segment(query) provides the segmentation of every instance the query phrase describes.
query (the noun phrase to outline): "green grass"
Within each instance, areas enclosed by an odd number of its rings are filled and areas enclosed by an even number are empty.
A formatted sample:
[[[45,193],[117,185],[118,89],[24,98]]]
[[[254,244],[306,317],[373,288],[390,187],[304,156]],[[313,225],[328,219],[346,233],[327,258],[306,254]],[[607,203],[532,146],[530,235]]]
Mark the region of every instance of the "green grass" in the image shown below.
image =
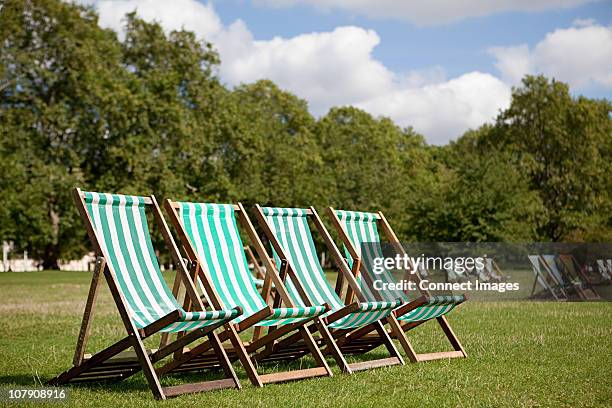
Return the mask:
[[[163,402],[154,401],[142,373],[114,386],[90,386],[71,387],[71,404],[82,407],[97,406],[202,406],[258,407],[263,406],[432,406],[611,406],[612,397],[612,303],[485,303],[469,302],[450,314],[449,320],[469,354],[469,358],[411,364],[344,375],[334,366],[334,377],[271,385],[258,389],[250,385],[241,366],[236,365],[244,390],[228,390],[183,396]],[[90,277],[88,273],[64,272],[40,272],[36,273],[0,273],[0,386],[38,386],[70,366]],[[105,285],[97,303],[88,351],[97,351],[123,335],[122,327],[108,290]],[[435,323],[429,323],[411,332],[410,337],[419,352],[447,350],[448,346]],[[163,377],[162,384],[167,385],[203,378],[191,375],[186,377]],[[376,350],[366,357],[383,356],[383,350]],[[155,347],[156,337],[148,345]],[[278,367],[267,367],[269,372]]]

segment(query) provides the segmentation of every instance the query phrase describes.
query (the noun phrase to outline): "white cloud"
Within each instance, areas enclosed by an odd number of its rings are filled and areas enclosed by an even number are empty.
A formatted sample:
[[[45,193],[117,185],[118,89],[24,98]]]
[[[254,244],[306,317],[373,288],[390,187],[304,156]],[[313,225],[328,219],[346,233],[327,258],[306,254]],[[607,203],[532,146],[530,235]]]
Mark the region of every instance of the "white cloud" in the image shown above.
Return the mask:
[[[612,87],[612,27],[605,27],[588,20],[580,20],[577,26],[564,29],[558,29],[549,33],[530,50],[527,45],[491,48],[489,52],[497,59],[496,65],[503,77],[512,83],[518,83],[525,74],[543,74],[568,83],[574,88],[578,89],[590,86]]]
[[[467,0],[460,1],[454,0],[431,0],[427,1],[417,0],[280,0],[255,0],[257,4],[274,7],[286,7],[298,5],[306,5],[313,6],[324,11],[339,9],[370,17],[390,18],[404,20],[419,25],[432,25],[458,21],[466,18],[483,16],[502,12],[515,11],[530,12],[551,9],[568,8],[597,0]]]
[[[514,84],[518,84],[524,75],[533,71],[532,62],[528,45],[524,44],[523,45],[504,47],[491,47],[488,52],[496,58],[495,67],[501,72],[504,79]]]
[[[372,52],[381,40],[374,31],[351,26],[337,28],[330,32],[303,34],[288,39],[276,37],[268,41],[255,41],[243,22],[239,21],[231,25],[219,38],[218,45],[222,58],[221,76],[233,85],[268,77],[282,87],[307,100],[312,111],[317,115],[324,114],[331,106],[346,105],[355,105],[375,115],[389,116],[402,126],[411,126],[428,137],[430,143],[443,144],[463,133],[467,129],[477,127],[494,118],[499,110],[508,106],[510,99],[510,87],[491,75],[477,72],[467,74],[447,81],[442,67],[434,67],[430,70],[414,71],[401,75],[391,71],[373,57]]]
[[[428,137],[428,143],[443,144],[455,138],[468,129],[477,127],[492,120],[498,113],[509,105],[510,99],[510,88],[503,82],[490,74],[478,72],[472,72],[450,80],[418,87],[399,88],[357,105],[373,114],[389,116],[402,126],[410,125]]]
[[[229,27],[227,34],[220,35],[219,49],[224,62],[221,68],[222,77],[232,84],[254,81],[261,78],[270,78],[283,88],[291,91],[308,100],[315,113],[322,113],[333,105],[355,102],[375,97],[381,93],[392,89],[393,73],[378,61],[372,58],[371,53],[380,40],[374,31],[351,26],[337,28],[330,32],[303,34],[288,39],[276,37],[268,41],[254,41],[243,23],[239,22]],[[238,53],[234,46],[237,42],[241,47]]]
[[[223,26],[211,3],[204,4],[194,0],[174,0],[170,1],[158,0],[77,0],[76,3],[95,6],[98,13],[100,26],[112,29],[120,33],[123,31],[124,19],[125,14],[136,11],[139,16],[147,21],[158,21],[167,31],[183,29],[195,32],[199,37],[207,39],[222,30]]]

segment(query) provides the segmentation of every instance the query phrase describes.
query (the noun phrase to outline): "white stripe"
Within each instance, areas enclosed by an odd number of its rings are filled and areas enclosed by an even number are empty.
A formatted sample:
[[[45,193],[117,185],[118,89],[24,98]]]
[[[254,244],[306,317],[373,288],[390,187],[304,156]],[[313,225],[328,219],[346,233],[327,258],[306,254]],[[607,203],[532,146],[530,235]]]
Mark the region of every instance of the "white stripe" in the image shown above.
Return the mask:
[[[234,222],[233,210],[231,205],[224,205],[226,214],[225,220],[230,236],[230,241],[226,239],[223,241],[229,245],[231,240],[233,246],[234,258],[238,266],[240,279],[244,282],[247,289],[248,295],[258,306],[259,310],[264,309],[267,305],[257,290],[253,281],[253,277],[248,269],[248,265],[245,258],[244,247],[240,238]],[[221,221],[219,216],[218,221]]]
[[[102,237],[101,244],[106,252],[106,255],[109,259],[108,265],[117,278],[117,274],[110,259],[115,258],[119,265],[119,269],[125,271],[126,266],[122,256],[118,256],[115,250],[115,243],[117,239],[115,227],[112,217],[112,205],[109,205],[108,198],[111,195],[106,195],[107,201],[103,208],[99,204],[100,198],[98,193],[92,193],[92,212],[97,219],[96,228],[100,237]],[[122,278],[126,285],[130,296],[142,310],[145,308],[130,282],[125,278],[125,274],[121,273]],[[106,239],[102,225],[100,212],[104,209],[106,212],[106,216],[108,220],[108,228],[111,233],[111,249],[106,244]],[[146,326],[146,322],[140,318],[136,312],[130,305],[130,303],[126,298],[126,306],[130,316],[138,326]],[[144,311],[143,314],[146,320],[148,312]],[[118,285],[118,289],[122,291],[121,285]],[[109,204],[113,203],[112,196]],[[151,318],[149,314],[149,322]],[[109,219],[109,212],[111,215]]]
[[[121,275],[139,309],[133,312],[143,314],[146,323],[148,324],[157,319],[151,313],[151,312],[144,304],[128,271],[128,265],[130,261],[126,260],[121,248],[120,240],[118,234],[117,227],[113,213],[113,207],[115,203],[114,199],[111,194],[105,194],[108,200],[105,208],[110,230],[112,244],[114,253],[120,264],[120,268],[123,272]],[[120,220],[124,210],[124,207],[118,207],[118,211]],[[124,197],[119,197],[119,204],[123,198]],[[138,274],[138,270],[134,267],[136,274]]]
[[[293,267],[298,268],[303,272],[299,276],[305,278],[306,282],[312,288],[316,298],[314,303],[319,304],[328,302],[331,303],[332,310],[337,309],[338,305],[328,292],[326,283],[322,283],[320,278],[314,269],[309,269],[313,264],[309,254],[302,253],[298,245],[293,246],[297,253],[296,254],[297,259],[295,259],[293,254],[288,250],[291,244],[285,241],[285,251]],[[283,216],[287,210],[287,215],[291,215],[292,211],[288,209],[281,209],[281,215],[279,219],[279,223],[282,237],[296,241],[294,242],[302,241],[307,252],[310,245],[306,245],[307,239],[304,233],[300,232],[299,236],[297,235],[291,218],[287,216],[287,221],[288,231],[285,231]],[[300,230],[302,231],[302,223],[296,217]],[[306,265],[307,261],[310,265]]]
[[[146,224],[146,219],[142,220],[138,206],[133,206],[132,210],[133,212],[137,235],[145,263],[157,291],[156,299],[165,302],[166,308],[164,311],[164,315],[180,307],[176,299],[170,297],[168,288],[159,271],[159,265],[155,264],[154,265],[151,257],[155,257],[155,254],[149,253],[147,243],[148,236],[147,238],[141,225]],[[138,200],[140,203],[140,197],[133,197],[133,200]]]
[[[196,216],[196,204],[192,203],[186,203],[190,208],[190,212],[193,236],[196,242],[194,243],[200,256],[200,262],[207,267],[209,273],[213,274],[220,282],[221,287],[216,287],[217,290],[223,293],[225,299],[234,300],[229,291],[227,283],[222,273],[220,273],[220,266],[218,262],[218,255],[215,246],[211,244],[209,247],[213,265],[208,264],[208,263],[203,246],[205,238],[207,242],[213,242],[207,218],[207,210],[200,205],[201,210],[200,219],[206,237],[202,237],[201,238],[199,229],[197,227]],[[223,308],[232,308],[239,305],[237,304],[226,304]],[[252,313],[250,311],[245,310],[245,313]]]
[[[558,284],[562,284],[563,282],[563,278],[558,269],[555,262],[555,258],[554,255],[544,255],[542,256],[547,266],[548,264],[549,269],[553,276],[553,277]]]
[[[546,289],[550,290],[548,283],[545,280],[542,276],[538,256],[534,255],[528,255],[528,259],[529,259],[532,265],[532,270],[534,273],[539,284]]]
[[[218,256],[214,257],[215,266],[221,271],[221,267],[218,261],[221,259],[227,260],[231,258],[228,249],[228,239],[223,231],[219,214],[220,214],[220,206],[212,206],[214,224],[217,230],[217,235],[221,243],[222,259]],[[225,281],[228,277],[224,275],[223,277],[226,284],[230,283],[231,287],[235,288],[234,292],[238,297],[241,305],[247,305],[248,302],[244,294],[239,288],[239,284],[235,272],[231,270],[234,266],[230,262],[226,262],[227,267],[230,282]],[[210,227],[206,231],[210,233]],[[257,311],[253,311],[251,314]]]
[[[123,231],[125,245],[128,253],[129,259],[125,260],[131,264],[138,280],[142,282],[146,282],[144,273],[141,269],[140,264],[136,255],[136,249],[134,243],[135,239],[131,235],[129,224],[127,217],[126,197],[122,196],[119,196],[120,207],[118,208],[119,218]],[[145,283],[144,285],[139,285],[142,289],[145,296],[155,311],[156,316],[153,316],[150,310],[148,310],[155,319],[156,319],[165,315],[164,310],[159,306],[156,298]],[[134,207],[131,209],[135,209],[138,214],[138,207]],[[145,254],[149,252],[142,253],[144,259],[146,258]],[[135,228],[140,229],[137,223]],[[138,216],[138,220],[140,220],[139,214]],[[136,219],[133,221],[137,222]]]

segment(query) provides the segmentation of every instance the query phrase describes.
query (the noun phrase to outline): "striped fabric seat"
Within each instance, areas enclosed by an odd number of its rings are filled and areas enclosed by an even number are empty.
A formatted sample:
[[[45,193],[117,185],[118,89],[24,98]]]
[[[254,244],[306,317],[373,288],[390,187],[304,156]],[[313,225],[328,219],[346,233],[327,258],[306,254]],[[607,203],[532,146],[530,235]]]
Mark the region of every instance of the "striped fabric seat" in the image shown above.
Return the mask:
[[[242,307],[244,313],[232,322],[238,323],[268,306],[257,289],[255,279],[250,272],[243,245],[238,229],[233,206],[228,204],[215,204],[179,202],[179,215],[185,231],[203,266],[209,273],[214,288],[225,308]],[[325,313],[325,306],[320,302],[321,306],[306,307],[303,303],[295,308],[274,308],[272,315],[254,325],[259,326],[274,326],[299,322]],[[201,281],[197,280],[202,290],[205,294]]]
[[[215,324],[235,317],[239,314],[238,310],[229,310],[194,312],[187,312],[183,310],[164,281],[152,244],[145,212],[145,197],[104,194],[92,192],[84,192],[86,208],[92,220],[94,229],[103,254],[111,272],[114,276],[120,291],[127,304],[128,314],[137,328],[144,328],[172,312],[179,311],[179,320],[160,330],[166,332],[179,332],[192,330]]]
[[[377,215],[373,213],[336,210],[334,211],[355,249],[362,260],[362,264],[367,267],[374,264],[374,259],[384,257],[377,225]],[[465,300],[465,295],[455,296],[428,296],[425,304],[398,317],[399,321],[413,322],[427,320],[442,316],[448,313]],[[359,279],[364,296],[369,299],[381,299],[387,301],[400,298],[404,304],[412,301],[405,292],[398,290],[375,291],[372,285],[364,283],[360,274]],[[376,278],[385,283],[397,283],[390,271],[385,268],[382,273],[376,274]],[[345,252],[349,265],[352,266],[352,259],[346,247]],[[372,271],[369,276],[374,276]]]
[[[538,255],[527,255],[532,267],[532,270],[538,283],[542,287],[547,290],[552,291],[552,289],[543,275],[543,272],[540,264],[540,260]]]
[[[557,264],[555,255],[541,255],[543,260],[548,267],[554,278],[558,283],[562,285],[567,283],[563,275],[559,269]]]
[[[312,236],[308,223],[306,210],[300,209],[276,208],[265,207],[261,209],[272,232],[284,250],[287,260],[294,270],[311,301],[315,303],[328,303],[331,308],[328,315],[345,307],[345,305],[327,281],[323,270],[318,260]],[[392,310],[400,305],[402,301],[394,300],[389,301],[360,303],[358,311],[350,314],[330,324],[329,327],[336,329],[348,329],[366,326],[388,316]],[[289,293],[294,299],[296,303],[303,304],[301,297],[290,277],[287,277],[286,287]],[[278,254],[274,253],[275,262],[280,266],[281,261]]]

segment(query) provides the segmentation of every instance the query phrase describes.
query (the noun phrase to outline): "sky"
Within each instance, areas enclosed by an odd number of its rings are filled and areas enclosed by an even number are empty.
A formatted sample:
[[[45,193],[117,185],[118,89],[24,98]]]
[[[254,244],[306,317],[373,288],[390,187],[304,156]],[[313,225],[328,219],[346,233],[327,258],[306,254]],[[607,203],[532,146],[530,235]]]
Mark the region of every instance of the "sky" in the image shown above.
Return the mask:
[[[230,87],[267,78],[306,101],[313,115],[321,117],[333,106],[354,105],[376,116],[387,116],[403,127],[411,126],[432,144],[444,144],[459,137],[466,131],[490,122],[510,103],[512,87],[519,85],[524,74],[542,74],[569,83],[572,94],[612,99],[612,0],[226,0],[77,0],[95,8],[100,15],[99,25],[122,33],[124,14],[135,10],[146,21],[158,21],[167,31],[183,28],[195,32],[199,38],[213,43],[221,56],[220,79]]]

